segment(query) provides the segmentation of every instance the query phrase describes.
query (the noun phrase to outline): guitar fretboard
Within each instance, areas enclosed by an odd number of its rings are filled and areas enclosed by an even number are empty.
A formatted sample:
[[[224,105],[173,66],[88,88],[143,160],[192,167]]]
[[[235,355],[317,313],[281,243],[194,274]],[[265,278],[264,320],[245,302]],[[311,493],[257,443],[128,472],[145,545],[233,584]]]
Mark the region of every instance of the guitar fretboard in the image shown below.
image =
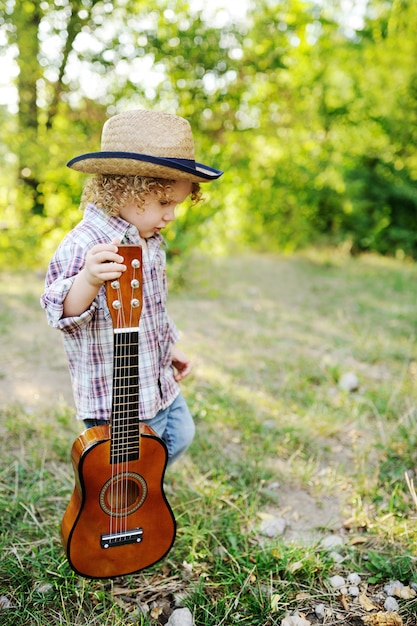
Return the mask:
[[[113,381],[112,413],[111,422],[111,463],[116,464],[139,459],[140,450],[139,422],[138,418],[139,408],[139,361],[138,330],[131,330],[114,333],[114,358]]]

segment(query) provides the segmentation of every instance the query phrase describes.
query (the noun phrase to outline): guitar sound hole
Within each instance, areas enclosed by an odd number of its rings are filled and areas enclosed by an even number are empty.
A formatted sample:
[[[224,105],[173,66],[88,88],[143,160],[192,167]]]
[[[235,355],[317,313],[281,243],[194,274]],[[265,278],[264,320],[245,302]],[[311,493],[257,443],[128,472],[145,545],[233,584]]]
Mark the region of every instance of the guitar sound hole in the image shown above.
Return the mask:
[[[100,492],[100,505],[105,513],[114,517],[120,517],[129,515],[137,510],[142,506],[147,494],[147,487],[146,482],[142,476],[133,472],[126,472],[111,478],[105,483]]]

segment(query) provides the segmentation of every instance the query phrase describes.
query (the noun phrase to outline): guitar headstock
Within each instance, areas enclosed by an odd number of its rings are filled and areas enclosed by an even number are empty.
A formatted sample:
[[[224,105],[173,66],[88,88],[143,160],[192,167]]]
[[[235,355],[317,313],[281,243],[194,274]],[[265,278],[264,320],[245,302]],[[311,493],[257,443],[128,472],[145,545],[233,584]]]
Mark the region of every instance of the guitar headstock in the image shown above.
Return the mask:
[[[106,282],[106,292],[107,302],[111,315],[114,329],[123,329],[136,328],[139,324],[142,308],[142,247],[137,245],[118,245],[119,251],[124,258],[124,263],[127,267],[126,271],[116,280]]]

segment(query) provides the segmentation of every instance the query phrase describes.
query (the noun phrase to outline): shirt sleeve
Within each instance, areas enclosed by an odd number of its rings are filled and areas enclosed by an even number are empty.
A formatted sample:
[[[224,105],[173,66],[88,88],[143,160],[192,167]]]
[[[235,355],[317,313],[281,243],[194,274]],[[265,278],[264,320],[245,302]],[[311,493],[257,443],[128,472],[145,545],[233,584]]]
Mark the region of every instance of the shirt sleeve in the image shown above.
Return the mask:
[[[73,283],[76,276],[83,267],[85,260],[85,252],[73,242],[65,242],[65,239],[56,252],[50,263],[45,280],[45,288],[40,300],[42,308],[44,308],[49,325],[70,334],[76,333],[81,328],[90,322],[98,306],[95,299],[88,309],[80,315],[75,317],[63,317],[63,307],[64,301]]]
[[[169,315],[167,313],[167,317],[169,326],[170,334],[170,338],[171,344],[173,344],[179,341],[180,335],[175,323]]]

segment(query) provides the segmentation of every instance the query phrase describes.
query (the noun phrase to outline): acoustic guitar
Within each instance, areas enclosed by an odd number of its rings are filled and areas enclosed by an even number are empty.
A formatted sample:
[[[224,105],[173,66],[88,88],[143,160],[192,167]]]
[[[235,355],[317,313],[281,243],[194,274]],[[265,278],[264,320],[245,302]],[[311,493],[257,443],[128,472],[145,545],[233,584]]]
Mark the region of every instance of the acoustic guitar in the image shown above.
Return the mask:
[[[176,529],[175,518],[163,491],[163,483],[167,460],[167,450],[164,443],[152,429],[142,424],[138,418],[139,392],[139,324],[142,308],[142,247],[120,246],[127,269],[119,280],[106,283],[106,296],[112,319],[114,339],[114,355],[112,409],[110,424],[86,429],[75,441],[72,448],[72,460],[75,478],[75,486],[61,525],[61,538],[71,568],[79,575],[90,578],[108,578],[135,573],[158,562],[167,554],[174,542]]]

